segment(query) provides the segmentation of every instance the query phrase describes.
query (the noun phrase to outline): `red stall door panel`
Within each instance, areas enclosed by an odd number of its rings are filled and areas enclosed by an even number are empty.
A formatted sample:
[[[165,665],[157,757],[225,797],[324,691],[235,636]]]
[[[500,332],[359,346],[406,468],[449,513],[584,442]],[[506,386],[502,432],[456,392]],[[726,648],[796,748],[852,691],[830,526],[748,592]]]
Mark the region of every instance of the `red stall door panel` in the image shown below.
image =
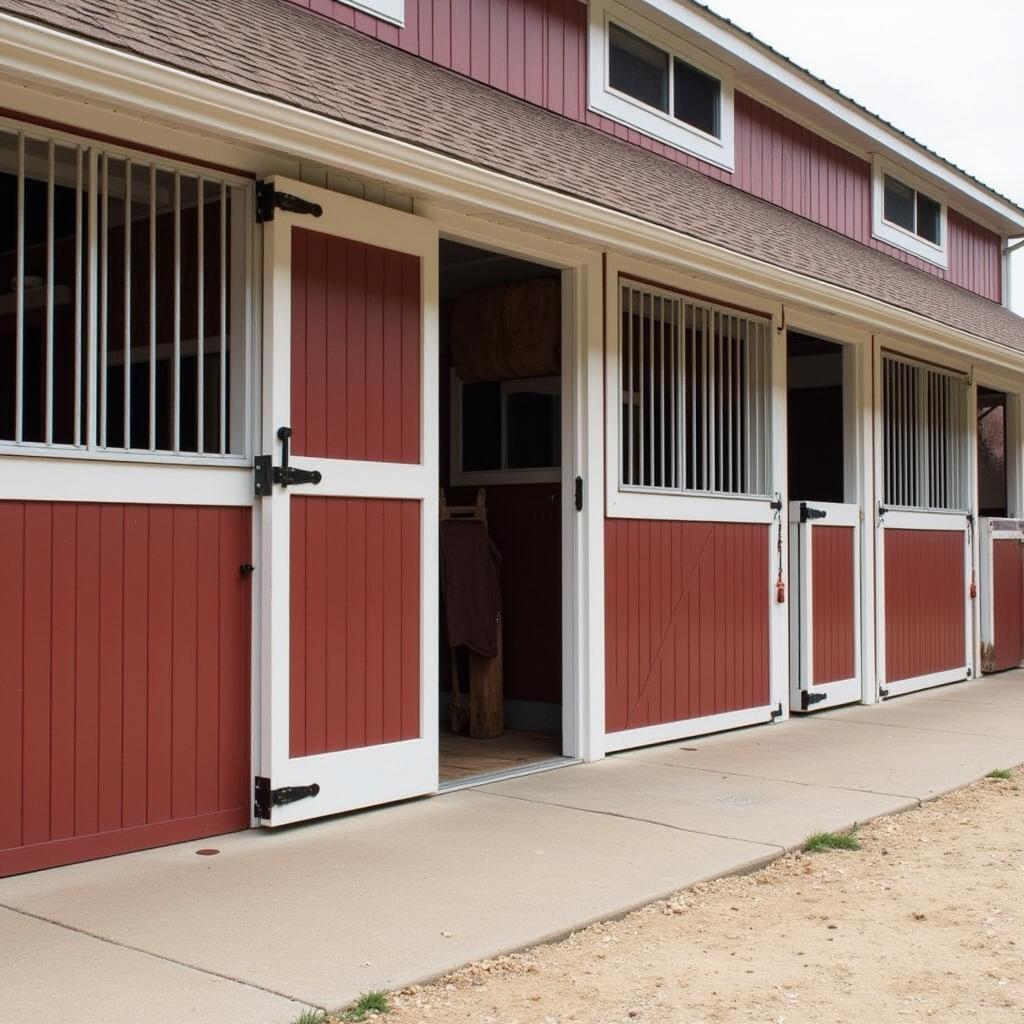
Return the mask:
[[[890,682],[914,678],[965,666],[965,602],[967,598],[965,574],[965,534],[960,531],[907,530],[885,528],[884,533],[886,679]]]
[[[291,366],[292,449],[298,455],[361,461],[419,463],[421,443],[421,294],[419,257],[297,227],[292,233],[292,319]]]
[[[605,523],[606,577],[606,729],[612,732],[767,705],[769,700],[768,526],[759,524],[706,523],[609,519]]]
[[[410,500],[291,496],[291,593],[290,754],[292,758],[383,744],[420,736],[420,501]]]
[[[0,512],[0,702],[0,875],[246,828],[250,819],[250,582],[238,569],[251,558],[249,508],[3,501]]]
[[[855,644],[856,640],[855,579],[855,533],[852,527],[815,525],[811,531],[812,552],[811,567],[813,650],[812,685],[819,685],[853,678],[856,673]]]
[[[994,671],[1001,671],[1019,666],[1024,658],[1024,547],[1015,539],[995,539],[992,543],[993,575],[994,657]]]

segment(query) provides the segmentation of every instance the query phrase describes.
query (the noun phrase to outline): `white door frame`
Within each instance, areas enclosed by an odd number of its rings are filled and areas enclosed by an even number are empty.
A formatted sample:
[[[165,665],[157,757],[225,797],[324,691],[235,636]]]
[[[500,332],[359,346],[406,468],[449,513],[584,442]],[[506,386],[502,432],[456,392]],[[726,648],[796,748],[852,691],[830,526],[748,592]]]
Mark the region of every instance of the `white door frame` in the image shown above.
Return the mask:
[[[979,467],[975,458],[975,500],[977,504],[978,526],[975,536],[976,555],[975,560],[979,590],[976,626],[975,664],[979,672],[983,671],[982,643],[987,640],[994,643],[994,616],[992,586],[992,540],[997,539],[1010,539],[1015,533],[1002,530],[994,531],[993,527],[1006,519],[1018,519],[1024,516],[1024,384],[1020,377],[988,364],[976,364],[974,371],[975,385],[1004,393],[1007,397],[1006,414],[1007,458],[1007,516],[1003,520],[989,517],[981,518],[980,496],[977,492]],[[975,457],[978,440],[976,432],[974,437]],[[976,418],[973,427],[977,430]]]
[[[601,758],[604,752],[603,501],[603,381],[601,375],[601,254],[428,202],[416,202],[416,213],[434,223],[443,237],[517,258],[548,265],[562,272],[562,451],[561,455],[562,561],[562,755],[587,762]],[[584,500],[582,513],[575,508],[575,477],[583,479]]]
[[[786,440],[786,361],[785,316],[781,303],[737,285],[725,286],[680,273],[676,268],[611,253],[605,259],[604,290],[606,343],[603,360],[606,444],[605,459],[606,502],[610,514],[620,518],[756,523],[768,526],[768,573],[763,594],[769,605],[769,697],[766,705],[605,734],[605,750],[614,751],[788,718],[790,706],[788,688],[789,634],[787,604],[776,601],[777,544],[781,542],[783,573],[787,574],[789,540],[781,500],[787,489]],[[760,310],[770,322],[770,472],[777,508],[771,498],[693,494],[685,495],[620,491],[617,453],[619,402],[607,402],[606,395],[615,395],[619,386],[618,319],[620,275],[706,301],[741,310]]]
[[[319,784],[318,795],[275,807],[262,824],[276,826],[437,790],[437,707],[438,555],[436,542],[438,510],[438,448],[436,400],[438,384],[437,327],[437,229],[425,219],[288,179],[267,179],[282,191],[323,206],[319,217],[280,211],[263,225],[264,275],[263,388],[261,450],[279,465],[281,445],[276,429],[291,422],[291,237],[293,225],[416,255],[421,266],[422,354],[420,464],[377,463],[295,456],[290,461],[296,469],[320,470],[324,477],[320,486],[299,485],[299,494],[415,499],[421,501],[420,650],[420,730],[416,739],[294,758],[289,751],[290,689],[290,489],[274,485],[269,495],[260,499],[259,579],[261,687],[258,775],[269,779],[273,789]]]
[[[875,665],[879,698],[888,698],[951,682],[961,681],[976,674],[980,649],[977,637],[975,600],[964,600],[965,657],[963,666],[905,680],[888,682],[886,660],[885,550],[884,529],[904,529],[961,531],[965,534],[964,555],[965,582],[977,576],[977,536],[976,393],[972,363],[961,355],[944,351],[937,352],[927,346],[910,340],[875,336],[873,342],[872,377],[874,384],[874,473],[876,500],[874,513],[876,602],[875,619],[876,636]],[[884,488],[883,405],[882,365],[885,352],[966,375],[968,381],[966,414],[969,439],[967,446],[968,491],[971,507],[967,513],[905,509],[883,509]]]
[[[872,333],[831,317],[799,308],[787,311],[786,330],[807,335],[841,346],[843,366],[844,505],[857,508],[855,540],[857,600],[855,607],[858,618],[856,656],[859,685],[846,699],[868,704],[877,701],[877,683],[874,670],[876,581],[874,572],[875,542],[873,531],[861,528],[865,521],[865,510],[874,505],[874,472],[872,459],[874,428],[872,405]],[[799,707],[798,676],[800,669],[800,654],[791,641],[790,679],[793,708]],[[823,709],[841,701],[832,699],[817,706]],[[800,627],[790,624],[791,634]],[[793,579],[794,591],[800,581]]]

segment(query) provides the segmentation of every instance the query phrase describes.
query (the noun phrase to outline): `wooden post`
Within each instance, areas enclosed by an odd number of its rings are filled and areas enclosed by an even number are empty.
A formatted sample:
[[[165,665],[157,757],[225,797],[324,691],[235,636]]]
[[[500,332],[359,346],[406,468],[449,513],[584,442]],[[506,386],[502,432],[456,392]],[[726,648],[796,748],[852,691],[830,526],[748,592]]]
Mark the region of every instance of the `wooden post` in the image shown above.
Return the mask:
[[[496,738],[504,733],[503,710],[503,626],[499,615],[497,627],[497,654],[489,659],[470,651],[470,713],[469,734],[475,738]]]

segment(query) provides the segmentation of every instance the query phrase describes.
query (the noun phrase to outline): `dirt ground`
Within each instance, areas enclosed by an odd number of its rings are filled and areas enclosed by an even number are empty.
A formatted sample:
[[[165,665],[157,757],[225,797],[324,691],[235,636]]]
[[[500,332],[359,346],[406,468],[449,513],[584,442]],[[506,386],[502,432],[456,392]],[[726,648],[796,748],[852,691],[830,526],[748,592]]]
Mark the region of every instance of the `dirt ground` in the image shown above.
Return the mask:
[[[704,883],[612,922],[595,925],[556,944],[469,966],[433,985],[410,988],[394,995],[386,1024],[661,1024],[764,1022],[768,1024],[885,1024],[908,1021],[1023,1022],[1024,1011],[1024,771],[1017,769],[1011,780],[985,780],[901,815],[879,819],[861,828],[862,851],[788,855],[755,874]]]

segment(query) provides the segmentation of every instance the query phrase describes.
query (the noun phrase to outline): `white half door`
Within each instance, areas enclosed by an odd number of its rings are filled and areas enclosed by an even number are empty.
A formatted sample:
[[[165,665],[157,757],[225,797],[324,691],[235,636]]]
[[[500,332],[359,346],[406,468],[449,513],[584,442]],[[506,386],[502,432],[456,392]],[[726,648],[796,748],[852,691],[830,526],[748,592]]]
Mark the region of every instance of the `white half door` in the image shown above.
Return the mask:
[[[438,483],[437,392],[437,230],[425,219],[293,181],[275,178],[263,186],[261,207],[273,213],[263,224],[265,313],[263,346],[262,461],[256,469],[261,541],[261,768],[256,781],[256,816],[264,825],[278,825],[428,793],[437,789],[437,505]]]
[[[791,697],[793,711],[818,710],[861,699],[861,631],[860,510],[858,505],[811,501],[789,503],[792,573],[796,590],[791,625]]]

